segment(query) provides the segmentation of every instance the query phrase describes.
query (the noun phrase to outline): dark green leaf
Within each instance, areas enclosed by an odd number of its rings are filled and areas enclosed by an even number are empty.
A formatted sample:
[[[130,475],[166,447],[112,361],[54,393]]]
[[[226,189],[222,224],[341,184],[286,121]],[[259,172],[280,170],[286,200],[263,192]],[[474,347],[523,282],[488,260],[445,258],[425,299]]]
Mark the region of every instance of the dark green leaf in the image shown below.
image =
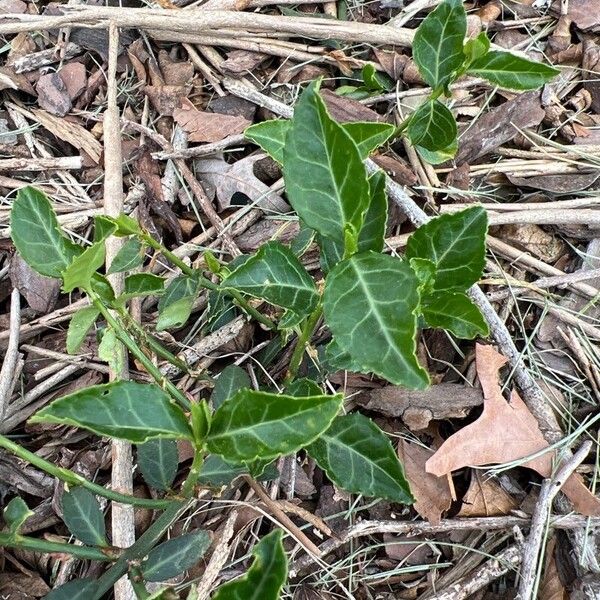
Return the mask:
[[[166,288],[164,294],[160,297],[158,307],[159,316],[156,328],[159,332],[174,327],[179,327],[185,324],[189,318],[194,303],[199,295],[200,289],[200,285],[198,279],[186,275],[182,275],[175,278]]]
[[[422,258],[411,258],[409,262],[419,281],[419,286],[422,299],[425,294],[429,294],[433,289],[433,285],[435,280],[436,270],[435,264],[430,260]]]
[[[458,150],[458,141],[456,138],[448,147],[440,150],[434,151],[427,150],[427,149],[420,146],[415,147],[421,158],[430,164],[435,165],[443,163],[453,158]]]
[[[213,332],[230,322],[238,316],[238,310],[231,297],[223,291],[217,290],[212,290],[208,292],[208,304],[206,312],[206,332]]]
[[[253,549],[254,561],[252,565],[245,575],[218,588],[212,600],[279,600],[281,592],[287,577],[287,561],[282,542],[282,531],[278,529],[265,536]]]
[[[34,512],[30,510],[24,500],[17,496],[10,501],[3,510],[3,517],[5,522],[9,528],[9,534],[14,537],[18,534],[20,529],[24,523],[30,516],[34,515]]]
[[[164,581],[180,574],[197,564],[211,544],[211,539],[206,531],[198,530],[166,541],[154,548],[142,562],[140,569],[145,580],[152,582]]]
[[[199,481],[201,484],[213,487],[219,487],[228,485],[234,481],[237,477],[250,473],[249,465],[237,465],[226,462],[219,455],[209,455],[205,460],[202,466]],[[253,477],[259,481],[267,481],[275,479],[280,475],[273,463],[257,461],[252,464]]]
[[[490,46],[490,41],[485,31],[482,31],[478,36],[467,41],[464,46],[464,52],[468,62],[471,62],[482,57],[489,52]]]
[[[358,252],[365,252],[371,250],[377,252],[383,251],[387,222],[388,204],[386,192],[386,176],[382,171],[378,171],[369,178],[369,182],[371,199],[358,240]]]
[[[318,93],[318,82],[313,82],[306,89],[297,103],[291,127],[287,134],[284,150],[284,174],[287,196],[298,215],[304,222],[324,236],[329,237],[340,243],[346,243],[346,235],[357,236],[361,228],[369,201],[368,181],[358,148],[345,129],[330,117],[323,102]]]
[[[433,287],[435,291],[449,290],[456,291],[463,291],[478,281],[481,276],[485,261],[485,242],[487,231],[487,214],[482,206],[475,206],[456,213],[442,215],[432,219],[412,234],[407,243],[406,258],[425,258],[434,263],[437,271]]]
[[[149,273],[137,273],[127,276],[125,279],[124,286],[124,294],[119,297],[124,298],[131,298],[140,296],[155,295],[161,295],[164,291],[165,278]]]
[[[89,600],[95,596],[98,585],[97,580],[89,578],[82,578],[78,579],[75,579],[54,589],[44,597],[44,600]]]
[[[143,384],[130,381],[118,381],[112,383],[88,387],[58,399],[48,405],[31,418],[29,422],[46,422],[64,424],[85,428],[97,434],[128,440],[133,443],[142,443],[155,437],[184,438],[192,439],[191,429],[182,410],[172,403],[168,395],[161,388],[154,384]]]
[[[146,483],[152,487],[159,490],[170,490],[177,473],[179,460],[177,441],[172,439],[156,438],[148,441],[137,446],[137,463]]]
[[[63,235],[50,202],[44,193],[30,186],[20,189],[13,203],[11,211],[11,236],[17,250],[30,267],[39,273],[49,277],[60,278],[62,271],[84,250],[79,246],[73,243]]]
[[[227,460],[234,463],[250,462],[257,459],[266,460],[296,451],[312,441],[326,429],[339,410],[343,396],[338,394],[334,396],[323,395],[300,398],[247,389],[242,389],[221,405],[214,414],[210,432],[207,439],[207,449],[212,453],[221,455]]]
[[[472,339],[478,335],[485,336],[489,335],[489,328],[478,307],[464,293],[458,292],[450,293],[445,291],[440,293],[430,295],[425,298],[422,304],[422,312],[425,319],[431,327],[440,328],[448,330],[456,336],[465,339]]]
[[[357,145],[361,158],[365,159],[377,148],[390,139],[396,130],[395,126],[387,123],[371,122],[351,122],[341,124],[345,131],[347,132]]]
[[[132,237],[122,246],[113,260],[108,271],[108,274],[130,271],[140,266],[143,262],[144,250],[143,246],[137,238]]]
[[[93,243],[101,242],[105,240],[117,230],[117,226],[111,218],[102,215],[94,216],[94,230]]]
[[[315,231],[307,226],[302,222],[300,220],[300,228],[299,232],[290,244],[290,250],[299,258],[304,255],[314,241]]]
[[[118,339],[116,333],[111,327],[108,327],[102,331],[102,335],[98,349],[98,355],[101,360],[107,362],[112,372],[119,374],[123,372],[126,358],[125,350]]]
[[[62,273],[63,283],[63,291],[70,292],[77,288],[86,289],[90,289],[92,277],[98,269],[104,264],[105,256],[105,247],[104,242],[96,242],[85,249],[83,253],[75,257]]]
[[[386,75],[377,71],[373,63],[366,63],[361,72],[362,77],[365,87],[370,91],[385,91],[393,88],[393,81]]]
[[[307,378],[302,378],[294,381],[285,389],[285,393],[297,397],[318,396],[323,394],[323,391],[319,385],[314,381]]]
[[[254,297],[262,298],[273,304],[291,310],[300,315],[308,315],[316,308],[319,298],[314,281],[290,249],[278,242],[274,241],[264,244],[257,253],[232,272],[222,283],[223,287],[236,289]]]
[[[340,370],[347,370],[353,372],[361,372],[363,368],[360,364],[353,362],[352,357],[338,345],[334,338],[326,347],[323,368],[330,373]]]
[[[229,365],[220,373],[217,379],[211,395],[211,400],[214,408],[217,409],[227,400],[235,395],[240,389],[251,387],[251,382],[249,377],[245,370],[238,366],[234,365]]]
[[[279,164],[283,164],[284,157],[283,150],[285,143],[285,137],[291,125],[291,120],[270,120],[250,126],[244,132],[245,137],[258,145]]]
[[[416,146],[420,146],[431,151],[438,151],[448,147],[456,138],[457,134],[457,126],[454,117],[449,109],[443,104],[437,100],[430,100],[420,105],[410,119],[407,131],[408,136],[412,144]]]
[[[445,0],[426,17],[416,31],[413,42],[413,57],[423,78],[432,88],[445,87],[450,83],[454,73],[461,67],[465,59],[463,51],[463,44],[466,33],[466,14],[461,0]]]
[[[99,504],[95,496],[89,491],[82,487],[76,487],[64,492],[62,500],[63,519],[70,532],[80,541],[93,546],[107,546],[106,534],[104,517]]]
[[[532,90],[539,88],[559,74],[559,70],[539,62],[531,61],[508,52],[500,51],[492,51],[472,62],[468,69],[468,73],[485,79],[500,87],[519,91]]]
[[[388,438],[370,419],[358,413],[354,413],[337,417],[329,429],[312,444],[306,448],[308,453],[327,474],[334,483],[346,491],[408,504],[414,502],[401,464]]]
[[[96,272],[93,276],[91,280],[91,285],[92,289],[99,297],[103,301],[108,304],[112,303],[115,299],[114,289],[113,289],[111,284],[106,277]]]
[[[79,350],[88,332],[95,322],[99,314],[98,308],[92,306],[88,306],[80,309],[74,313],[69,324],[66,341],[66,346],[68,354],[76,354]]]
[[[343,259],[344,251],[344,247],[341,243],[317,234],[316,237],[317,243],[320,249],[320,264],[324,273],[327,274]]]
[[[417,310],[419,305],[419,281],[409,265],[399,259],[386,255],[369,252],[354,256],[338,264],[327,278],[324,295],[324,308],[325,318],[339,348],[350,356],[352,365],[360,365],[362,372],[372,372],[395,384],[417,389],[425,388],[429,381],[427,373],[419,364],[416,357]]]

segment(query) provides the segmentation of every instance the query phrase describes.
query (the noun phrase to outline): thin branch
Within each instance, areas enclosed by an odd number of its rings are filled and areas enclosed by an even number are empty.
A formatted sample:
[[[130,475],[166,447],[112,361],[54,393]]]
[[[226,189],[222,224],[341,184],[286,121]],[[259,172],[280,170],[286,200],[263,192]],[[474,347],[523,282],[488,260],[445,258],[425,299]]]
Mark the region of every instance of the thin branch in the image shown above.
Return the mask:
[[[12,391],[15,380],[13,376],[19,355],[18,351],[20,331],[20,294],[17,288],[12,290],[11,299],[10,317],[9,332],[9,341],[5,356],[0,373],[0,423],[3,420]]]

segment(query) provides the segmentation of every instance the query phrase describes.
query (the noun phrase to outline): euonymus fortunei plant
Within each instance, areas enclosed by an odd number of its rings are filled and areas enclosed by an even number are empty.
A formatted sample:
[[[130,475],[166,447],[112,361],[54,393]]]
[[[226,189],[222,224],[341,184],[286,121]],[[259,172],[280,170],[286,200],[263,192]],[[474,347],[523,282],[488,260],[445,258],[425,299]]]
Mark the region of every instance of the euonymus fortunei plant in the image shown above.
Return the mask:
[[[207,532],[197,531],[159,543],[168,527],[190,507],[197,484],[220,487],[242,474],[263,480],[278,477],[273,461],[283,456],[305,451],[336,485],[350,492],[409,504],[413,500],[402,467],[388,438],[370,419],[358,413],[343,414],[343,395],[325,393],[321,379],[296,378],[314,333],[323,324],[331,338],[323,353],[309,352],[323,378],[328,370],[346,369],[375,375],[397,385],[420,390],[429,384],[429,375],[416,356],[417,338],[422,328],[443,328],[459,338],[469,339],[489,333],[484,319],[466,292],[483,274],[487,212],[479,206],[433,219],[410,236],[403,258],[384,253],[387,216],[385,176],[380,171],[369,176],[362,160],[399,131],[386,123],[338,123],[329,116],[315,81],[301,94],[292,120],[269,121],[250,127],[246,133],[282,166],[288,199],[301,222],[300,234],[289,247],[273,240],[254,253],[224,264],[206,251],[207,272],[188,266],[127,215],[95,218],[94,238],[86,247],[73,243],[61,229],[49,199],[32,187],[20,189],[11,211],[12,239],[23,259],[40,274],[62,280],[63,292],[82,291],[90,303],[73,314],[67,333],[67,351],[76,354],[94,325],[100,336],[99,353],[118,373],[126,357],[120,350],[122,344],[155,382],[120,381],[89,387],[55,400],[32,417],[32,421],[73,425],[103,436],[125,440],[137,445],[137,464],[147,484],[159,492],[156,499],[137,498],[114,492],[50,463],[1,435],[0,445],[65,483],[61,506],[65,525],[82,545],[52,542],[23,535],[20,528],[31,513],[22,498],[13,498],[3,513],[8,528],[0,534],[0,545],[63,553],[111,564],[98,580],[76,580],[51,592],[51,599],[100,598],[127,572],[139,598],[149,598],[144,582],[164,581],[195,565],[210,544]],[[159,296],[157,331],[184,326],[200,293],[209,293],[208,329],[214,329],[241,312],[273,332],[283,347],[296,333],[289,368],[280,389],[253,389],[244,370],[230,365],[217,376],[210,398],[189,399],[148,356],[155,355],[188,375],[201,376],[128,315],[127,304],[133,297]],[[466,72],[482,76],[499,85],[522,90],[538,86],[555,73],[554,69],[502,52],[490,52],[486,34],[465,43],[465,15],[460,0],[446,0],[424,20],[415,37],[414,57],[432,91],[431,98],[400,126],[424,155],[433,158],[450,155],[456,143],[456,125],[449,109],[439,99],[457,77]],[[266,536],[254,549],[256,560],[246,575],[217,589],[214,599],[249,598],[260,588],[262,600],[277,599],[286,579],[287,565],[279,530]],[[163,512],[131,548],[122,551],[109,545],[97,496]],[[165,278],[139,270],[149,249],[160,253],[182,272],[167,284]],[[184,482],[174,490],[178,467],[177,440],[187,440],[194,448],[194,459]],[[321,273],[316,281],[302,265],[302,256],[314,241],[320,247]],[[127,239],[105,273],[105,241],[111,235]],[[124,291],[117,295],[105,275],[126,272]],[[259,302],[267,302],[278,309],[276,321],[262,314]],[[179,597],[170,588],[162,597]]]

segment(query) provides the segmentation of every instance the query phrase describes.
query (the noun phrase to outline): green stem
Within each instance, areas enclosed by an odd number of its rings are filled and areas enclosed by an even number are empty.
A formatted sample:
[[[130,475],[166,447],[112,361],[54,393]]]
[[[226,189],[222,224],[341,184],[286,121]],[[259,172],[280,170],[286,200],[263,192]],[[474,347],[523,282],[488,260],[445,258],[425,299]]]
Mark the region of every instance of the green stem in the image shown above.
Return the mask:
[[[139,567],[135,566],[130,566],[128,576],[137,599],[140,600],[146,600],[151,597],[144,584],[143,575]]]
[[[97,548],[72,544],[48,541],[44,539],[18,535],[14,536],[4,533],[0,533],[0,547],[17,548],[43,553],[52,553],[69,554],[83,560],[108,561],[114,560],[107,551]]]
[[[20,458],[39,468],[50,475],[70,485],[77,486],[82,486],[95,494],[120,503],[133,505],[150,509],[165,509],[172,505],[173,501],[165,499],[161,500],[140,498],[133,496],[119,493],[89,481],[83,477],[68,469],[58,467],[8,439],[0,434],[0,447],[4,448]]]
[[[285,384],[288,385],[295,379],[303,357],[306,345],[310,340],[314,332],[322,313],[322,307],[319,303],[319,305],[306,321],[299,337],[291,358],[287,374],[285,380]]]
[[[268,328],[273,330],[277,329],[277,325],[270,319],[251,306],[238,291],[229,289],[224,289],[203,276],[196,270],[185,264],[182,260],[147,233],[143,232],[140,236],[143,241],[151,247],[159,252],[173,264],[179,268],[184,274],[195,278],[203,287],[212,291],[222,291],[234,298],[242,309],[248,314]]]
[[[96,294],[90,290],[86,290],[93,303],[114,331],[117,337],[126,347],[139,361],[160,386],[164,389],[185,409],[189,409],[190,405],[189,401],[185,396],[168,378],[164,377],[158,368],[143,352],[127,332],[121,323],[113,315]]]

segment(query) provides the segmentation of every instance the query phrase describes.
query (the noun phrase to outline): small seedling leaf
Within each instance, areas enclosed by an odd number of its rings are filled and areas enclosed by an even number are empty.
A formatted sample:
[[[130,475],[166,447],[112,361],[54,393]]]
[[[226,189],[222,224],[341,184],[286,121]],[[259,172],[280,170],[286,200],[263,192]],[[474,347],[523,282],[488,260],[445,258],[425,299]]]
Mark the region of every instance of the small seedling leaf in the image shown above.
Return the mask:
[[[119,341],[115,332],[111,327],[107,327],[102,333],[102,337],[98,346],[98,354],[99,358],[107,363],[113,373],[118,374],[122,373],[124,369],[126,357],[125,356],[125,350]]]
[[[29,508],[23,499],[17,496],[10,501],[3,510],[3,517],[5,522],[9,528],[9,533],[12,537],[16,536],[24,523],[28,518],[34,514]]]
[[[92,306],[88,306],[80,309],[74,313],[69,324],[66,341],[66,346],[68,354],[76,354],[79,350],[89,331],[94,324],[99,314],[98,308]]]
[[[388,209],[388,204],[386,192],[386,179],[385,175],[382,171],[378,171],[369,178],[370,195],[371,199],[358,240],[358,253],[369,251],[379,252],[383,251],[387,223]]]

